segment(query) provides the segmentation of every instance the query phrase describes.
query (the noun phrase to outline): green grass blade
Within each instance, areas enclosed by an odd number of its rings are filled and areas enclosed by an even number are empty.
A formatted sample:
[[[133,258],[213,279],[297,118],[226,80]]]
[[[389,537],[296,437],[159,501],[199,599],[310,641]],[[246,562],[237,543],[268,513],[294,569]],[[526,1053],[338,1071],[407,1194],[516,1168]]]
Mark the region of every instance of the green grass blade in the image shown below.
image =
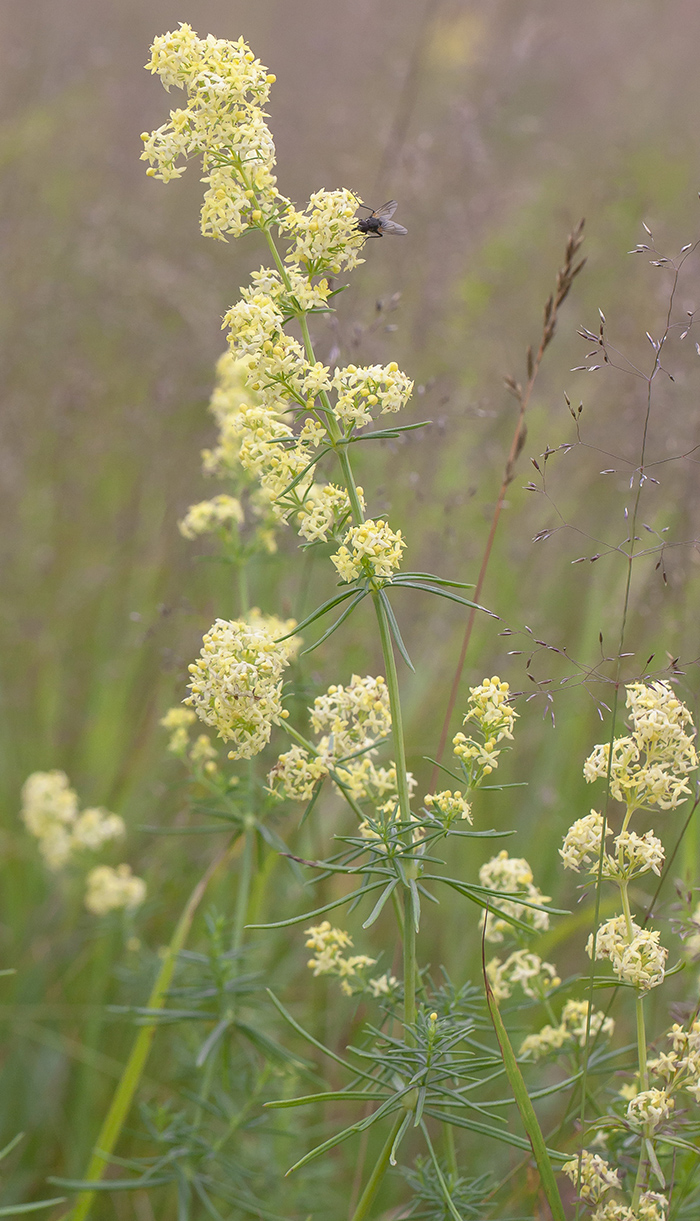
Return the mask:
[[[539,1123],[498,1007],[496,999],[487,977],[482,939],[482,961],[487,1003],[511,1089],[530,1143],[540,1176],[541,1185],[548,1202],[554,1221],[566,1221],[564,1210],[551,1162]]]

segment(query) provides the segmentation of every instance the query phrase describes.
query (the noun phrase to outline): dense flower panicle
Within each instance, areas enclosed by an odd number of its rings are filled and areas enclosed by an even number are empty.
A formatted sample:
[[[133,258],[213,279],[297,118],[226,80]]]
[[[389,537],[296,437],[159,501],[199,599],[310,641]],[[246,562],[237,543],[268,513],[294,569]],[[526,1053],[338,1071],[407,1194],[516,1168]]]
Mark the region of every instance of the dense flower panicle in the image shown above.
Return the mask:
[[[664,859],[664,851],[660,840],[649,831],[640,836],[625,829],[614,838],[615,854],[605,853],[602,864],[602,876],[610,880],[628,880],[651,870],[659,876]],[[603,816],[592,809],[590,814],[576,821],[565,835],[563,846],[559,851],[564,867],[578,871],[585,865],[589,874],[596,875],[599,869]],[[612,833],[612,829],[606,825],[605,830],[606,837]]]
[[[427,794],[424,799],[425,805],[432,814],[448,827],[457,819],[466,820],[471,824],[473,822],[471,805],[461,793],[457,791],[444,790],[435,794]]]
[[[228,349],[219,358],[216,365],[216,378],[209,405],[209,410],[216,420],[217,425],[221,426],[228,416],[239,411],[242,407],[255,405],[257,400],[250,388],[248,382],[250,371],[250,360],[244,357],[238,357]]]
[[[268,791],[291,800],[306,802],[312,798],[317,782],[328,774],[328,764],[318,757],[313,757],[304,747],[294,744],[288,751],[281,754],[268,776]]]
[[[508,702],[510,697],[509,684],[496,676],[484,679],[480,685],[471,688],[464,722],[473,721],[479,728],[487,740],[492,740],[496,743],[504,739],[512,740],[514,724],[519,715]]]
[[[569,829],[564,838],[563,846],[559,851],[564,867],[578,872],[583,865],[592,865],[590,872],[597,872],[603,825],[603,815],[592,809],[590,814],[575,821]],[[605,836],[612,834],[612,829],[606,825]]]
[[[305,211],[299,211],[290,206],[281,217],[280,228],[292,243],[285,257],[285,263],[302,265],[310,276],[328,272],[336,275],[344,268],[350,270],[364,261],[359,256],[364,244],[364,236],[358,231],[356,215],[358,202],[353,193],[345,189],[332,191],[320,190],[312,194]]]
[[[627,1118],[633,1126],[653,1130],[659,1127],[663,1120],[669,1117],[676,1104],[665,1089],[652,1088],[638,1093],[630,1101],[627,1108]]]
[[[396,767],[394,762],[390,762],[388,767],[377,767],[369,755],[375,752],[368,752],[357,758],[349,760],[345,763],[336,765],[335,772],[344,790],[358,804],[369,803],[375,806],[379,813],[391,819],[397,818],[398,802],[398,792]],[[413,794],[417,783],[412,773],[406,772],[406,779],[409,795]]]
[[[478,787],[489,774],[498,767],[499,750],[496,745],[505,739],[512,739],[514,723],[518,715],[509,703],[509,684],[494,676],[484,680],[480,685],[471,688],[463,725],[475,727],[483,742],[459,731],[453,739],[453,752],[462,764],[470,787]]]
[[[336,416],[346,428],[361,427],[371,422],[376,414],[398,411],[404,407],[413,390],[413,383],[398,367],[394,361],[387,366],[378,365],[365,367],[351,365],[340,369],[336,368],[332,381],[337,397],[335,407]]]
[[[244,512],[239,499],[226,494],[219,494],[211,499],[190,506],[184,519],[179,522],[179,530],[183,537],[191,540],[200,535],[235,526],[242,525],[244,518]]]
[[[228,329],[228,337],[234,357],[240,359],[249,356],[249,385],[255,376],[253,361],[257,361],[261,349],[270,344],[269,352],[281,336],[284,318],[284,313],[278,301],[256,285],[241,289],[241,297],[225,314],[222,323],[222,329]]]
[[[308,542],[325,541],[331,533],[335,533],[344,525],[351,513],[351,507],[347,491],[332,484],[321,485],[314,483],[310,487],[298,512],[299,532]],[[358,487],[358,493],[363,504],[362,489]]]
[[[125,824],[121,817],[100,807],[95,808],[87,808],[80,813],[72,828],[72,839],[74,847],[84,847],[95,851],[105,843],[121,837],[125,834]]]
[[[520,1058],[538,1060],[550,1055],[558,1053],[570,1040],[569,1032],[564,1024],[554,1026],[547,1024],[538,1031],[525,1037],[520,1046],[519,1052]]]
[[[352,939],[345,931],[331,927],[329,920],[318,926],[313,926],[305,931],[308,939],[304,944],[316,952],[307,964],[315,976],[324,975],[334,975],[340,978],[342,990],[349,996],[358,991],[364,991],[366,986],[365,975],[368,968],[376,963],[376,960],[365,955],[343,956],[343,949],[352,946]]]
[[[621,1186],[618,1170],[614,1169],[599,1155],[583,1149],[580,1158],[574,1158],[562,1166],[562,1170],[579,1190],[580,1198],[587,1203],[597,1203],[602,1195],[612,1189],[619,1190]]]
[[[631,734],[614,739],[611,761],[609,743],[598,744],[584,764],[584,777],[588,782],[607,777],[609,769],[611,793],[616,800],[623,801],[631,808],[655,805],[662,809],[676,808],[692,792],[686,776],[698,768],[698,756],[693,740],[694,732],[688,732],[686,726],[692,726],[692,716],[667,683],[656,682],[651,684],[635,683],[627,686],[627,705],[630,710]]]
[[[343,581],[350,582],[361,576],[384,579],[389,578],[400,566],[402,553],[405,547],[401,531],[393,532],[385,521],[368,519],[360,525],[351,527],[346,534],[340,549],[330,557]]]
[[[533,883],[532,869],[524,858],[510,858],[506,850],[502,850],[498,855],[482,866],[479,872],[479,879],[482,886],[494,892],[497,896],[498,907],[500,911],[527,924],[533,931],[545,931],[549,926],[549,915],[546,911],[531,907],[512,899],[501,898],[501,894],[518,892],[527,902],[542,905],[550,902],[550,898],[542,894]],[[486,918],[486,939],[492,942],[502,942],[505,934],[519,935],[509,922],[490,911]]]
[[[659,1193],[649,1192],[642,1192],[638,1204],[634,1210],[628,1205],[618,1201],[609,1201],[599,1204],[592,1216],[591,1221],[666,1221],[668,1205],[667,1198]]]
[[[240,38],[236,43],[211,37],[202,40],[184,23],[179,29],[154,39],[148,69],[159,75],[166,89],[174,85],[187,91],[187,107],[171,111],[169,122],[150,134],[144,133],[142,159],[150,163],[149,175],[166,182],[183,174],[188,157],[201,155],[206,189],[201,218],[202,233],[224,240],[227,234],[238,236],[249,226],[258,225],[275,215],[282,201],[277,191],[272,171],[275,161],[274,143],[263,113],[273,78]]]
[[[570,1000],[566,1002],[562,1014],[562,1020],[573,1038],[577,1040],[580,1047],[584,1049],[586,1042],[586,1032],[588,1024],[589,1003],[586,999],[582,1001]],[[606,1017],[603,1011],[593,1008],[590,1019],[590,1038],[594,1039],[601,1034],[607,1038],[611,1038],[614,1032],[615,1023],[613,1018]]]
[[[684,1087],[691,1095],[696,1103],[700,1103],[700,1022],[696,1018],[687,1030],[676,1023],[666,1035],[673,1046],[670,1052],[661,1052],[658,1057],[648,1060],[647,1067],[651,1075],[661,1079],[669,1091]]]
[[[497,1001],[509,998],[512,994],[514,986],[518,985],[527,996],[542,999],[562,983],[553,964],[545,962],[536,954],[522,950],[514,951],[503,963],[497,956],[490,960],[486,967],[487,976]]]
[[[49,833],[58,825],[72,824],[78,815],[78,799],[76,793],[69,787],[67,775],[61,771],[55,770],[50,772],[35,772],[28,777],[22,788],[22,802],[21,817],[30,833],[40,839]]]
[[[48,867],[55,871],[66,865],[74,855],[84,849],[95,850],[107,842],[124,836],[126,826],[120,817],[101,808],[88,808],[79,814],[77,794],[69,787],[67,775],[60,771],[32,773],[23,786],[21,816],[28,830],[38,841],[41,853]]]
[[[85,899],[85,905],[89,911],[96,915],[104,915],[110,911],[122,908],[133,910],[142,904],[146,896],[146,885],[142,879],[133,875],[129,864],[121,864],[115,869],[108,866],[99,866],[90,871],[87,878],[87,889]]]
[[[270,791],[293,800],[309,800],[318,781],[333,770],[334,778],[344,791],[357,803],[369,801],[375,805],[397,794],[397,782],[395,765],[377,768],[370,757],[377,752],[373,744],[388,735],[391,729],[391,716],[388,689],[383,677],[353,675],[348,686],[332,685],[325,694],[318,696],[309,710],[312,727],[318,739],[316,756],[301,746],[295,746],[280,756],[268,779]],[[415,779],[408,773],[409,793],[415,786]]]
[[[572,1043],[576,1043],[581,1049],[585,1048],[589,1006],[587,1001],[568,1000],[562,1012],[560,1024],[556,1026],[546,1025],[537,1033],[527,1036],[519,1048],[521,1057],[537,1060],[565,1048],[571,1049]],[[601,1010],[593,1009],[590,1020],[590,1038],[594,1039],[601,1035],[606,1038],[611,1038],[614,1031],[614,1020],[606,1016]]]
[[[632,920],[631,936],[623,914],[604,923],[599,927],[595,943],[597,959],[608,959],[618,977],[642,991],[658,986],[664,979],[667,949],[659,944],[660,934],[657,930],[642,929]],[[586,951],[590,958],[593,953],[593,934],[587,941]]]
[[[310,711],[311,723],[315,733],[332,740],[328,747],[337,759],[366,748],[373,742],[388,735],[391,729],[391,716],[389,694],[385,680],[381,675],[376,677],[352,675],[351,682],[346,686],[332,684],[324,695],[317,696]]]
[[[640,836],[634,832],[622,831],[614,840],[616,856],[607,855],[604,862],[605,877],[629,879],[652,870],[659,877],[664,861],[664,850],[660,840],[650,831]]]
[[[272,725],[286,716],[281,703],[282,673],[299,647],[298,637],[278,642],[277,637],[292,631],[295,621],[286,622],[254,612],[248,620],[226,621],[219,618],[204,637],[199,659],[190,665],[190,694],[184,702],[193,707],[200,719],[214,728],[224,741],[233,743],[229,758],[249,758],[260,752],[269,741]]]

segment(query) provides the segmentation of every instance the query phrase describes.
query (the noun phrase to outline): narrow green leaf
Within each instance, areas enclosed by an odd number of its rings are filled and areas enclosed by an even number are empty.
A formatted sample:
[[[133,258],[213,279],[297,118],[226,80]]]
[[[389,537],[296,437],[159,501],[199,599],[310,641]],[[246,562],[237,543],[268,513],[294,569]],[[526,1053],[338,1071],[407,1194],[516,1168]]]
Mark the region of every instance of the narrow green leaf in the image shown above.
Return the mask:
[[[270,1100],[264,1104],[265,1108],[274,1109],[282,1109],[337,1100],[350,1100],[377,1101],[378,1095],[367,1090],[340,1090],[331,1091],[289,1099]]]
[[[301,651],[300,656],[307,655],[316,649],[330,637],[342,624],[350,615],[356,607],[367,595],[367,590],[360,590],[350,605],[346,607],[338,618],[324,633],[321,637],[305,649]]]
[[[67,1197],[59,1197],[25,1204],[5,1206],[0,1208],[0,1217],[11,1217],[64,1203]]]
[[[379,430],[375,430],[365,433],[355,434],[347,439],[347,444],[356,443],[367,440],[394,438],[405,432],[408,432],[423,428],[431,424],[433,421],[427,420],[412,424]]]
[[[314,786],[311,798],[306,807],[302,815],[299,826],[303,826],[313,810],[316,804],[324,783],[325,777],[321,776]]]
[[[413,921],[416,933],[420,931],[420,916],[421,914],[420,899],[415,879],[410,878],[409,883]]]
[[[298,624],[293,630],[284,636],[277,639],[276,643],[279,643],[299,633],[326,613],[357,592],[357,587],[353,586],[345,589],[340,593],[329,599]]]
[[[440,1186],[447,1207],[454,1221],[463,1221],[462,1217],[455,1205],[444,1178],[438,1159],[435,1154],[428,1130],[424,1122],[420,1124]]]
[[[398,884],[398,878],[394,878],[385,888],[374,907],[372,911],[361,927],[368,928],[372,926],[379,916],[385,904]]]
[[[25,1136],[24,1132],[20,1132],[7,1143],[0,1151],[0,1160],[2,1160],[9,1155],[9,1154]]]
[[[312,911],[280,921],[263,924],[250,924],[245,927],[252,929],[271,929],[291,926],[313,918],[341,906],[378,888],[385,885],[385,880],[380,881],[363,887]]]
[[[479,604],[463,598],[444,589],[438,588],[419,582],[407,580],[402,580],[397,578],[391,581],[392,587],[402,587],[418,589],[444,598],[473,609],[480,610],[490,617],[498,619],[500,617]]]
[[[402,572],[398,574],[398,580],[410,580],[427,581],[435,584],[458,588],[474,588],[476,583],[470,582],[459,582],[442,578],[430,573],[412,572]]]
[[[385,591],[382,588],[379,592],[379,596],[386,611],[390,632],[403,659],[410,669],[415,673],[415,669],[408,654],[399,629],[398,624]]]
[[[286,1177],[339,1144],[343,1142],[356,1133],[359,1129],[356,1123],[344,1129],[310,1151],[290,1167],[286,1172]]]
[[[339,1064],[353,1076],[363,1078],[376,1086],[376,1079],[370,1074],[365,1072],[358,1067],[354,1067],[333,1051],[316,1039],[298,1023],[286,1009],[270,989],[266,989],[267,993],[280,1014],[289,1025],[303,1038],[318,1050]]]

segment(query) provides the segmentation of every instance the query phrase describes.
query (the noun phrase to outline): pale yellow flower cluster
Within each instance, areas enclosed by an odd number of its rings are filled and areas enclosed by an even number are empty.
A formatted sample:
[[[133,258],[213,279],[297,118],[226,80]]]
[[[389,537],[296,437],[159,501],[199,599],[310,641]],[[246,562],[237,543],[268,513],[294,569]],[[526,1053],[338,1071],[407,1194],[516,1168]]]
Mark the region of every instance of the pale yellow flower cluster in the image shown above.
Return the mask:
[[[579,1190],[580,1198],[587,1203],[597,1203],[603,1195],[612,1189],[619,1190],[621,1186],[618,1170],[614,1169],[599,1155],[583,1149],[580,1159],[575,1158],[564,1164],[562,1170],[570,1179],[574,1185],[579,1184]]]
[[[248,408],[260,406],[260,398],[249,385],[249,359],[237,357],[228,350],[217,362],[216,379],[210,402],[210,410],[216,420],[219,431],[216,448],[202,451],[204,474],[232,480],[237,494],[235,498],[241,509],[238,538],[247,553],[265,552],[274,553],[277,548],[275,532],[280,523],[280,513],[269,495],[257,482],[256,478],[243,467],[240,457],[241,446],[247,432],[241,425],[242,413]],[[214,502],[222,500],[215,496]]]
[[[272,171],[275,163],[274,142],[263,115],[273,78],[241,39],[235,42],[208,37],[200,40],[189,25],[182,23],[178,30],[155,38],[147,67],[160,77],[166,89],[174,85],[187,91],[187,107],[171,111],[170,122],[153,132],[143,134],[144,150],[141,157],[150,163],[149,175],[166,182],[183,174],[188,157],[201,155],[206,190],[201,216],[202,233],[226,241],[226,235],[238,236],[248,228],[260,226],[278,211],[281,201]]]
[[[351,527],[346,534],[341,546],[331,559],[343,581],[350,582],[362,576],[381,581],[390,577],[400,567],[402,551],[405,547],[401,531],[393,532],[386,521],[366,519],[361,525]]]
[[[388,735],[391,729],[391,716],[388,689],[383,677],[353,675],[348,686],[332,685],[325,694],[318,696],[309,710],[312,727],[318,738],[315,755],[297,744],[281,755],[268,777],[270,791],[292,800],[308,801],[318,781],[331,770],[356,802],[369,800],[374,804],[396,795],[396,770],[393,764],[388,768],[377,768],[370,757],[377,754],[374,744]],[[413,788],[413,776],[408,781]]]
[[[596,873],[600,854],[603,823],[603,815],[592,809],[589,815],[584,816],[573,823],[564,837],[563,846],[559,851],[564,867],[579,872],[582,866],[590,866],[589,872]],[[605,836],[612,834],[612,828],[606,825]]]
[[[335,684],[329,687],[326,693],[316,697],[310,713],[311,723],[316,734],[328,736],[330,750],[339,758],[350,754],[389,734],[391,730],[391,716],[389,694],[385,680],[382,676],[361,678],[354,674],[348,687]]]
[[[254,226],[270,233],[274,224],[288,245],[276,268],[259,268],[223,320],[231,348],[230,359],[220,362],[212,406],[220,431],[217,447],[203,454],[206,473],[254,479],[260,496],[217,498],[192,507],[180,527],[188,538],[213,529],[242,527],[249,507],[262,520],[254,532],[252,549],[275,550],[274,523],[294,521],[307,544],[324,541],[346,529],[352,506],[347,490],[313,480],[319,445],[370,421],[375,413],[398,411],[408,399],[413,384],[394,364],[331,370],[314,359],[306,331],[304,345],[283,329],[290,320],[328,311],[333,290],[327,276],[356,265],[366,237],[357,226],[358,199],[350,190],[316,191],[304,210],[297,210],[278,193],[273,173],[275,149],[263,110],[273,78],[244,43],[199,37],[187,23],[155,40],[148,68],[159,75],[167,90],[174,85],[187,91],[187,106],[171,112],[170,122],[143,139],[149,174],[167,181],[182,174],[187,157],[201,156],[207,190],[202,211],[202,232],[224,240]],[[404,542],[383,522],[358,522],[365,506],[360,495],[360,511],[332,560],[345,581],[367,576],[383,582],[399,567]]]
[[[657,986],[663,981],[668,950],[659,944],[660,934],[657,930],[641,928],[632,920],[629,928],[626,916],[622,914],[600,925],[595,941],[595,958],[609,960],[617,977],[643,992]],[[590,958],[593,954],[593,933],[585,946]]]
[[[296,636],[279,642],[277,638],[289,634],[296,625],[294,620],[284,622],[272,616],[262,616],[258,613],[247,620],[226,621],[218,618],[204,638],[200,658],[190,665],[190,694],[184,702],[192,707],[202,721],[213,727],[224,741],[233,743],[229,758],[249,758],[261,751],[270,739],[272,725],[287,716],[282,706],[282,674],[300,647],[301,640]]]
[[[327,919],[318,926],[313,926],[304,931],[309,939],[305,942],[306,947],[315,950],[315,955],[306,963],[315,976],[324,975],[333,975],[339,977],[341,989],[348,997],[359,991],[364,991],[369,985],[366,981],[366,973],[368,968],[376,963],[376,959],[363,955],[344,957],[342,951],[353,944],[352,939],[347,932],[332,927]]]
[[[649,1135],[660,1126],[663,1121],[669,1117],[675,1105],[674,1100],[666,1089],[651,1088],[645,1091],[638,1092],[630,1101],[627,1108],[627,1119],[633,1127],[645,1129],[645,1135]]]
[[[687,776],[699,766],[691,715],[667,682],[655,682],[651,684],[636,683],[628,685],[626,702],[630,712],[630,735],[614,739],[610,764],[610,743],[598,744],[584,765],[584,777],[589,782],[606,777],[610,765],[610,788],[614,798],[627,804],[629,810],[657,805],[660,809],[672,809],[683,803],[691,792]]]
[[[660,840],[650,831],[641,836],[624,829],[614,838],[615,856],[606,852],[602,864],[602,876],[609,880],[622,881],[632,879],[650,870],[660,876],[664,858],[664,851]],[[589,874],[597,875],[599,867],[600,845],[603,823],[603,816],[592,809],[590,814],[574,822],[564,838],[563,846],[559,851],[564,867],[577,871],[585,865]],[[612,829],[606,825],[605,836],[612,834]]]
[[[696,1103],[700,1103],[700,1021],[694,1020],[688,1030],[675,1023],[666,1037],[671,1043],[671,1051],[662,1053],[657,1057],[647,1061],[647,1068],[650,1074],[664,1082],[666,1091],[670,1093],[680,1088],[686,1089]]]
[[[453,752],[466,770],[470,787],[478,787],[486,776],[498,767],[498,758],[501,752],[496,748],[497,744],[505,739],[512,740],[514,724],[518,715],[509,703],[509,684],[494,676],[484,680],[480,685],[471,688],[463,724],[473,723],[484,742],[460,732],[453,738]]]
[[[308,802],[311,798],[318,781],[328,775],[329,763],[328,759],[312,756],[304,747],[294,744],[289,750],[281,754],[268,776],[269,791],[293,801]]]
[[[351,514],[350,502],[346,490],[331,484],[322,485],[315,483],[310,486],[298,511],[299,532],[308,542],[325,541],[332,534],[343,528]],[[363,505],[363,489],[357,488],[360,502]]]
[[[220,494],[209,500],[190,506],[185,516],[178,524],[180,533],[186,538],[191,540],[202,534],[229,529],[242,524],[244,517],[244,512],[239,499],[226,494]]]
[[[533,932],[546,930],[549,926],[549,916],[546,911],[537,909],[511,898],[503,898],[502,895],[517,893],[529,903],[544,905],[550,902],[550,897],[543,895],[533,882],[532,870],[525,858],[510,858],[506,850],[502,850],[499,854],[481,867],[479,873],[480,884],[495,894],[500,910],[528,925]],[[489,911],[487,916],[482,918],[482,926],[486,918],[486,939],[491,942],[502,942],[506,934],[517,935],[517,930],[506,920]]]
[[[413,390],[413,382],[400,370],[394,361],[386,366],[359,367],[352,365],[335,370],[332,383],[337,395],[335,410],[337,416],[343,425],[358,428],[368,424],[377,413],[397,412],[405,406]]]
[[[399,981],[393,974],[386,973],[376,978],[371,978],[368,980],[367,987],[370,994],[375,1000],[385,996],[392,996],[397,991]]]
[[[429,811],[448,827],[457,819],[466,820],[471,824],[473,822],[471,805],[460,791],[445,790],[434,794],[426,794],[424,801]]]
[[[581,1048],[585,1048],[589,1006],[588,1001],[568,1000],[563,1008],[559,1025],[555,1026],[547,1024],[536,1033],[526,1037],[520,1047],[520,1055],[524,1058],[539,1059],[551,1053],[569,1047],[574,1043]],[[590,1038],[594,1039],[601,1035],[606,1038],[611,1038],[614,1031],[614,1020],[610,1017],[606,1017],[601,1010],[592,1009],[590,1021]]]
[[[358,200],[352,192],[343,189],[334,191],[320,190],[312,194],[306,209],[302,212],[289,207],[281,218],[280,229],[292,243],[285,257],[286,263],[303,265],[309,277],[327,272],[337,276],[344,267],[349,270],[364,261],[358,257],[364,244],[364,236],[357,229]]]
[[[373,751],[335,767],[337,777],[357,804],[368,802],[376,807],[378,812],[393,817],[397,803],[397,780],[395,763],[391,763],[388,767],[377,767],[371,757]],[[407,771],[406,776],[409,794],[412,795],[416,786],[416,782],[413,774]]]
[[[28,830],[38,841],[43,858],[50,869],[56,871],[64,867],[86,850],[97,850],[106,843],[124,835],[125,825],[120,817],[101,808],[88,808],[80,812],[76,792],[70,788],[66,773],[57,771],[32,773],[23,785],[21,816]],[[88,874],[85,904],[88,910],[98,915],[113,908],[128,906],[134,908],[142,902],[146,893],[145,882],[132,876],[130,867],[124,863],[115,870],[108,866],[98,866]],[[99,894],[105,894],[112,876],[119,879],[129,879],[129,887],[122,886],[123,901],[117,901],[118,886],[112,885],[112,899],[107,906],[100,906]]]
[[[492,958],[486,965],[486,972],[493,992],[498,1002],[510,997],[516,985],[520,987],[526,996],[543,999],[562,983],[553,964],[545,962],[536,954],[523,950],[516,950],[504,961],[497,957]]]
[[[196,768],[201,767],[208,775],[213,776],[218,773],[217,752],[207,734],[199,734],[192,744],[190,740],[190,730],[197,721],[197,715],[192,709],[177,706],[170,709],[159,722],[170,734],[167,750],[183,759],[187,757]]]
[[[23,785],[21,816],[27,829],[38,841],[41,853],[48,867],[54,871],[61,869],[77,854],[84,849],[96,850],[105,843],[123,836],[126,828],[121,818],[100,808],[89,808],[79,813],[77,794],[70,788],[66,774],[61,771],[31,773]]]
[[[90,871],[87,878],[87,891],[84,905],[95,915],[104,915],[111,911],[124,908],[128,910],[134,910],[143,903],[146,895],[146,886],[142,879],[132,875],[131,867],[127,864],[121,864],[116,869],[109,866],[99,866]]]
[[[660,1193],[650,1192],[641,1192],[639,1202],[634,1210],[629,1206],[621,1202],[609,1201],[600,1204],[592,1215],[591,1221],[666,1221],[667,1216],[668,1202],[667,1198]]]

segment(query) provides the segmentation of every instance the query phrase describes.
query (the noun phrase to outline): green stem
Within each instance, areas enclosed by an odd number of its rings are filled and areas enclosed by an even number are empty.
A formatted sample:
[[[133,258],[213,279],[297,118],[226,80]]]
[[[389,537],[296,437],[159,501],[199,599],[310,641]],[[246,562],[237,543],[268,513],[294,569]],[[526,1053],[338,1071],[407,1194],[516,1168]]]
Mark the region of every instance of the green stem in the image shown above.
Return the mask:
[[[351,1219],[351,1221],[363,1221],[367,1214],[375,1198],[388,1167],[394,1142],[406,1115],[400,1111],[396,1119]]]
[[[158,1023],[154,1021],[140,1029],[132,1048],[98,1138],[84,1177],[88,1181],[98,1183],[102,1178],[129,1111],[144,1070]],[[211,864],[192,892],[173,934],[148,1001],[148,1009],[159,1011],[170,986],[178,956],[186,941],[197,909],[214,874],[230,854],[233,845],[229,845]],[[88,1216],[95,1194],[91,1189],[80,1193],[70,1216],[70,1221],[83,1221]]]
[[[639,1083],[640,1091],[646,1091],[649,1087],[649,1078],[647,1066],[647,1046],[642,993],[638,991],[636,998],[636,1019],[639,1074]],[[643,1142],[640,1151],[637,1172],[632,1200],[632,1211],[636,1209],[645,1179],[646,1159]],[[629,902],[627,881],[620,884],[621,898],[629,940],[633,939],[633,926]],[[645,1132],[645,1137],[650,1134]]]
[[[253,863],[256,833],[254,820],[252,815],[248,815],[245,821],[244,843],[238,878],[238,888],[233,925],[232,949],[237,951],[241,948],[248,910],[253,870]]]

